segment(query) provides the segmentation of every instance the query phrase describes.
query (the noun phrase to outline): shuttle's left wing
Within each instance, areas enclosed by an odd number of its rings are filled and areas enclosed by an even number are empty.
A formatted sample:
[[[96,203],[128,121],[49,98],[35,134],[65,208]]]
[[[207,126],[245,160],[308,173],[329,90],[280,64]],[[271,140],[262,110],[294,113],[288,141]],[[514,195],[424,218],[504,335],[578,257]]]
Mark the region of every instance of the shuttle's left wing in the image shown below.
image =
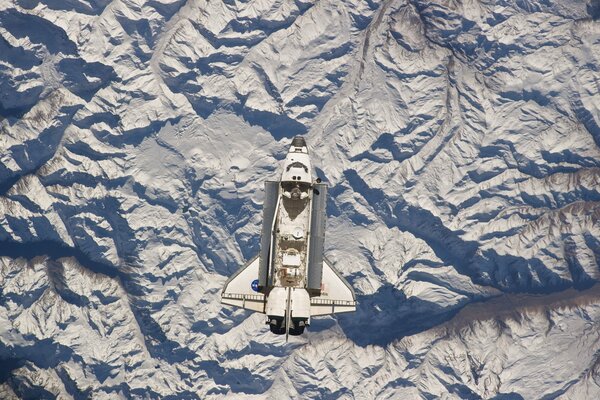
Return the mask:
[[[223,287],[221,301],[224,304],[235,306],[263,313],[265,312],[265,297],[263,293],[258,292],[259,257],[256,256],[229,278]]]

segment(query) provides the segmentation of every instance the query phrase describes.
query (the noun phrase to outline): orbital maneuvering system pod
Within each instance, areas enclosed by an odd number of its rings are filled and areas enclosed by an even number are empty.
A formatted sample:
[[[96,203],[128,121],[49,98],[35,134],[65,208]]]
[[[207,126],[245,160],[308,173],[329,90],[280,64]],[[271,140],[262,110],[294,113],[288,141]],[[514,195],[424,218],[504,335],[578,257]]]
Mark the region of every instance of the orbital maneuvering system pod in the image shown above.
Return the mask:
[[[315,179],[305,139],[296,136],[283,163],[283,169],[280,181],[265,181],[265,198],[263,206],[263,221],[259,253],[225,282],[222,292],[222,303],[266,314],[271,331],[276,334],[296,335],[301,335],[313,316],[356,311],[356,301],[353,289],[324,256],[327,185]]]

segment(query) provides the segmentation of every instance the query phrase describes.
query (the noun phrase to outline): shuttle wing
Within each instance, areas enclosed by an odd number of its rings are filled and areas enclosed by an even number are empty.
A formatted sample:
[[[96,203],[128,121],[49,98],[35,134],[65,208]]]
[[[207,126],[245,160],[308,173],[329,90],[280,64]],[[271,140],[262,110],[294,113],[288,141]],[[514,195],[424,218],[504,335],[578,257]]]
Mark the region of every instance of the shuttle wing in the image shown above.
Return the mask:
[[[259,258],[260,257],[256,256],[241,268],[233,275],[229,279],[224,285],[220,301],[224,304],[235,306],[258,312],[264,313],[265,309],[265,297],[263,293],[258,292]]]
[[[323,259],[323,271],[321,289],[321,295],[316,297],[311,297],[311,316],[325,315],[334,313],[351,312],[356,310],[356,300],[354,291],[347,281],[342,277],[329,260]]]

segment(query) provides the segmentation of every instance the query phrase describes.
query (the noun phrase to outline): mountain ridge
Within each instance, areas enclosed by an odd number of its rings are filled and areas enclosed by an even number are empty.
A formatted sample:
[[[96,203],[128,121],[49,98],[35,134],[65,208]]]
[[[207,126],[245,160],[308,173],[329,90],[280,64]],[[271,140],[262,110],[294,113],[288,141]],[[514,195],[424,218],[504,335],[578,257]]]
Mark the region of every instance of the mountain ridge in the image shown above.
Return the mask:
[[[170,0],[20,0],[0,3],[0,263],[0,397],[7,398],[428,398],[597,398],[597,286],[600,257],[600,119],[598,77],[600,31],[596,2],[489,1],[287,1],[217,2]],[[286,344],[269,334],[260,316],[220,306],[219,291],[228,276],[258,251],[263,181],[275,178],[289,142],[295,134],[305,135],[320,176],[329,186],[326,254],[358,292],[357,313],[314,320],[306,334]]]

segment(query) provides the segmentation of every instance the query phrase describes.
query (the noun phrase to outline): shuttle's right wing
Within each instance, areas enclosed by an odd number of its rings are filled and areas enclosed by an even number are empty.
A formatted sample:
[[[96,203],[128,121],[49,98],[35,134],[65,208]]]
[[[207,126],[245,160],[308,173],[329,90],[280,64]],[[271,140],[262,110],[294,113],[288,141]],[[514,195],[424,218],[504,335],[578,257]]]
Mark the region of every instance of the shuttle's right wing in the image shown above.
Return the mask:
[[[356,300],[354,290],[350,285],[339,273],[325,257],[323,263],[323,270],[321,290],[321,295],[316,297],[311,297],[311,316],[325,315],[334,313],[351,312],[356,310]]]

